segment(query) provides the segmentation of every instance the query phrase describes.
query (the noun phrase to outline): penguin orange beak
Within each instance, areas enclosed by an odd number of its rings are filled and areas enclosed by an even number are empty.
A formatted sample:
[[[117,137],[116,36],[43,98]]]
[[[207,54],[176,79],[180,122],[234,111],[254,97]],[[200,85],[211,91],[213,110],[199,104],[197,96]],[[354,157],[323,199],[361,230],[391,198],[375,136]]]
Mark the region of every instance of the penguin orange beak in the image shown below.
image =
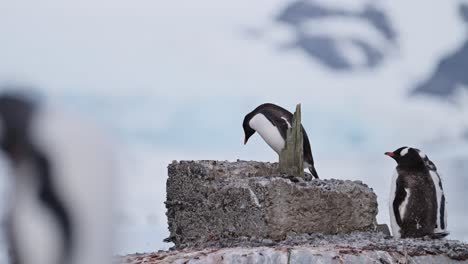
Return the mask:
[[[385,152],[384,154],[390,157],[394,157],[396,155],[392,152]]]

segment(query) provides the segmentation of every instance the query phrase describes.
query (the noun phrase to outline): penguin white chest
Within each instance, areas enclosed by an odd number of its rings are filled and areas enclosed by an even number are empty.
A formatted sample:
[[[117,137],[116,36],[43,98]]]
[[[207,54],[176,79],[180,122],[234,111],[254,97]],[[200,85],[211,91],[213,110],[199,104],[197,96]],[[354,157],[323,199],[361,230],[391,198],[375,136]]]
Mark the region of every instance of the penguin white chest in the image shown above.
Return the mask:
[[[400,238],[400,227],[397,223],[396,220],[395,211],[394,213],[393,203],[395,199],[396,189],[396,183],[398,176],[398,172],[395,171],[392,178],[391,185],[389,201],[389,210],[390,220],[392,232],[393,237],[398,238]]]
[[[256,130],[268,145],[276,152],[280,154],[285,145],[285,141],[281,135],[277,127],[272,124],[263,114],[256,114],[249,122],[249,124],[252,129]]]

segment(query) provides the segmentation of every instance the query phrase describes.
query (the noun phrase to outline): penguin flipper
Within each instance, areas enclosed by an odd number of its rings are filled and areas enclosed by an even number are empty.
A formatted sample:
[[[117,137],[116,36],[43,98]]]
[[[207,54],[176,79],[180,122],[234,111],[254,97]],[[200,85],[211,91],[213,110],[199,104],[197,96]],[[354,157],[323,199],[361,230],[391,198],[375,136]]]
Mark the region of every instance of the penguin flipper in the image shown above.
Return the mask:
[[[400,215],[400,207],[405,199],[407,195],[407,194],[404,188],[404,184],[400,178],[401,178],[400,176],[397,180],[396,187],[396,191],[394,200],[392,204],[392,207],[395,218],[397,225],[401,227],[403,222],[404,215]]]

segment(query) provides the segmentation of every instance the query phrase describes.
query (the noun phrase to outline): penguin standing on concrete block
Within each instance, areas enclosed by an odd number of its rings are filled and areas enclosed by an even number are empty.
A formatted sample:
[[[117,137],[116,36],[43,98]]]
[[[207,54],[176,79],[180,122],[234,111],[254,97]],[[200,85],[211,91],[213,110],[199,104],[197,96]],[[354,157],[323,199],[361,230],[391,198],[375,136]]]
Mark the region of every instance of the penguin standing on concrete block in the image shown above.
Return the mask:
[[[266,103],[259,106],[251,112],[246,115],[243,122],[243,127],[245,135],[244,145],[246,144],[249,138],[256,132],[258,132],[268,145],[279,155],[285,146],[287,132],[293,122],[293,114],[281,107],[270,103]],[[304,167],[307,167],[311,173],[315,178],[319,178],[316,170],[314,166],[314,162],[308,137],[306,131],[301,124],[303,135],[304,163]]]
[[[110,177],[113,173],[113,162],[106,150],[108,146],[104,142],[91,127],[71,116],[39,104],[23,95],[3,94],[0,98],[0,148],[9,162],[13,185],[11,207],[7,215],[7,234],[10,245],[11,257],[14,264],[55,264],[110,263],[112,250],[111,241],[111,184]]]
[[[433,238],[442,238],[449,234],[446,230],[446,220],[445,197],[443,193],[442,184],[436,170],[434,163],[428,159],[426,155],[416,148],[402,147],[392,152],[386,152],[385,155],[392,157],[397,163],[396,172],[393,178],[392,183],[390,197],[390,217],[393,236],[397,238],[418,237],[429,236]]]

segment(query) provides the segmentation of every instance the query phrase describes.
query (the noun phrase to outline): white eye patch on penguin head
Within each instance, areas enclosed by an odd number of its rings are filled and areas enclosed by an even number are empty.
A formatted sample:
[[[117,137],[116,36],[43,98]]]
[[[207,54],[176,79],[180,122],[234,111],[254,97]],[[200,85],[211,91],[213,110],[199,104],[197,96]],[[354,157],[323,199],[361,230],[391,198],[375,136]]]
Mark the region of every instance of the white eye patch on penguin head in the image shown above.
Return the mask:
[[[427,155],[425,153],[418,149],[414,149],[418,152],[419,156],[423,159],[426,159],[427,157]]]
[[[384,154],[394,159],[398,162],[398,160],[399,160],[408,153],[409,148],[405,146],[405,147],[398,148],[398,149],[392,152],[385,152]]]
[[[403,148],[400,152],[400,156],[402,157],[406,155],[408,153],[409,149],[410,148],[407,147]]]

